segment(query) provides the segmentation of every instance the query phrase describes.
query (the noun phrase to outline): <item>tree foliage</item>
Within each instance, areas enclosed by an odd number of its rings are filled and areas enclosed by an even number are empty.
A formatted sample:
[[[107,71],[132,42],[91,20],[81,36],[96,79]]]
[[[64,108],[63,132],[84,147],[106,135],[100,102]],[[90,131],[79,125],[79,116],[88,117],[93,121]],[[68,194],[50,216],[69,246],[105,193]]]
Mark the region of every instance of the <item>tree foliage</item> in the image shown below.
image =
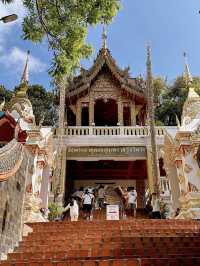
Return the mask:
[[[2,0],[0,1],[4,4],[9,4],[13,2],[15,0]]]
[[[81,58],[88,58],[92,52],[92,46],[86,43],[86,39],[88,32],[88,27],[96,25],[99,23],[103,23],[108,24],[117,13],[120,7],[120,0],[44,0],[24,0],[23,2],[28,11],[28,15],[24,18],[23,25],[24,38],[36,42],[40,42],[47,37],[50,49],[52,49],[54,55],[51,67],[49,71],[53,78],[58,79],[62,78],[65,75],[70,76],[79,66]]]
[[[31,85],[33,86],[29,86],[29,88],[27,92],[29,100],[31,101],[33,109],[33,112],[35,116],[36,124],[42,123],[43,126],[55,126],[57,123],[58,118],[56,101],[56,97],[53,93],[52,91],[46,91],[45,88],[40,85]]]
[[[187,97],[189,88],[185,81],[184,77],[180,76],[182,77],[177,77],[173,84],[169,85],[165,84],[166,88],[163,87],[162,94],[161,92],[160,102],[156,109],[155,115],[157,124],[162,125],[160,124],[166,125],[173,126],[177,124],[176,117],[176,115],[180,122],[182,113],[183,105]],[[200,77],[194,77],[191,85],[200,96]]]
[[[6,102],[10,101],[11,97],[12,97],[13,93],[12,91],[6,89],[4,85],[0,85],[0,100],[1,102],[4,98]]]

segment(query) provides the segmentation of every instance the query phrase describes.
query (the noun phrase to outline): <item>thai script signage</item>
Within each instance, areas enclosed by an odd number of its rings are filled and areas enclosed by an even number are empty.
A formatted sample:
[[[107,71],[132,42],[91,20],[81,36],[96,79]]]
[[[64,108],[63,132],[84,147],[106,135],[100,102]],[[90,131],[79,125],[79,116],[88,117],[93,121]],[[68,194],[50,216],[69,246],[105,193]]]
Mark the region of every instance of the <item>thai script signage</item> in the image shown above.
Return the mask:
[[[67,148],[67,156],[70,157],[110,157],[114,156],[123,157],[131,157],[146,158],[146,147],[142,146],[125,146],[109,147],[105,147],[99,146],[101,147],[71,147]]]

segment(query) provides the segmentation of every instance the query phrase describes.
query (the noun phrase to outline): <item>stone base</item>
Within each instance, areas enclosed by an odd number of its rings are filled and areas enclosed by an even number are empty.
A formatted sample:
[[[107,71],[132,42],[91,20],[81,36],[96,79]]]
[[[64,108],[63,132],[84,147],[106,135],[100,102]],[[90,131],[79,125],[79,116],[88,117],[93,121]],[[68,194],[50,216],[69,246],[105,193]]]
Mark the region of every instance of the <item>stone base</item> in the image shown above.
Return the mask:
[[[40,211],[41,201],[41,199],[40,198],[30,194],[28,194],[26,195],[24,211],[24,215],[23,219],[24,223],[42,222],[48,222],[48,220],[44,217]]]
[[[3,253],[1,254],[0,255],[0,261],[8,260],[7,259],[7,255]]]
[[[190,192],[185,195],[180,197],[181,209],[180,214],[175,218],[178,219],[200,219],[200,192]]]

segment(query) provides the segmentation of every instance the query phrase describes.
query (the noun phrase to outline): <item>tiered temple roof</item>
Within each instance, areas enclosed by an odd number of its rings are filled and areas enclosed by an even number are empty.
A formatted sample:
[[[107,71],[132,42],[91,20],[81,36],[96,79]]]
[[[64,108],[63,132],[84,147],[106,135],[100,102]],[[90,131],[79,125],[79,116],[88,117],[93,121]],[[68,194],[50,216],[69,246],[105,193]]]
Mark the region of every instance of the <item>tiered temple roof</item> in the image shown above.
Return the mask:
[[[111,53],[108,49],[103,47],[100,50],[92,66],[89,70],[81,69],[81,74],[73,79],[72,83],[70,85],[69,90],[67,94],[67,98],[70,99],[76,98],[86,94],[92,83],[92,82],[103,69],[107,69],[113,77],[119,84],[122,90],[123,90],[128,94],[132,95],[145,101],[145,81],[141,77],[137,78],[131,78],[129,72],[129,67],[123,70],[119,68],[111,54]]]

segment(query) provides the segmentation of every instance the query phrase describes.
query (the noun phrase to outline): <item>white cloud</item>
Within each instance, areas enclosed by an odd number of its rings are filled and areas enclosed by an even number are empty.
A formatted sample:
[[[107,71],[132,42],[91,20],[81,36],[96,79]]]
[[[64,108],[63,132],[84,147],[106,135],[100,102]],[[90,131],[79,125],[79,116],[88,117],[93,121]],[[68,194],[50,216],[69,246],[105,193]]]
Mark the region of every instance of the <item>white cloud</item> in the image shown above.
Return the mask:
[[[5,24],[0,21],[0,61],[3,66],[9,71],[17,73],[18,75],[23,73],[22,72],[25,64],[26,56],[26,52],[21,49],[17,47],[9,47],[6,45],[8,38],[13,38],[16,27],[19,27],[21,24],[25,15],[26,15],[26,10],[23,5],[23,0],[13,0],[15,1],[11,4],[2,4],[0,0],[0,18],[7,15],[12,14],[17,14],[18,18],[16,21],[9,23],[5,23]],[[30,73],[37,73],[45,71],[47,67],[41,60],[31,55],[30,56],[29,65],[29,69]]]
[[[4,55],[0,56],[0,61],[8,70],[16,72],[21,74],[23,70],[25,64],[26,58],[26,52],[17,47],[13,47],[7,54],[2,54]],[[30,54],[29,61],[29,69],[30,73],[37,73],[45,71],[47,68],[46,64],[45,64],[39,59],[31,55]]]

